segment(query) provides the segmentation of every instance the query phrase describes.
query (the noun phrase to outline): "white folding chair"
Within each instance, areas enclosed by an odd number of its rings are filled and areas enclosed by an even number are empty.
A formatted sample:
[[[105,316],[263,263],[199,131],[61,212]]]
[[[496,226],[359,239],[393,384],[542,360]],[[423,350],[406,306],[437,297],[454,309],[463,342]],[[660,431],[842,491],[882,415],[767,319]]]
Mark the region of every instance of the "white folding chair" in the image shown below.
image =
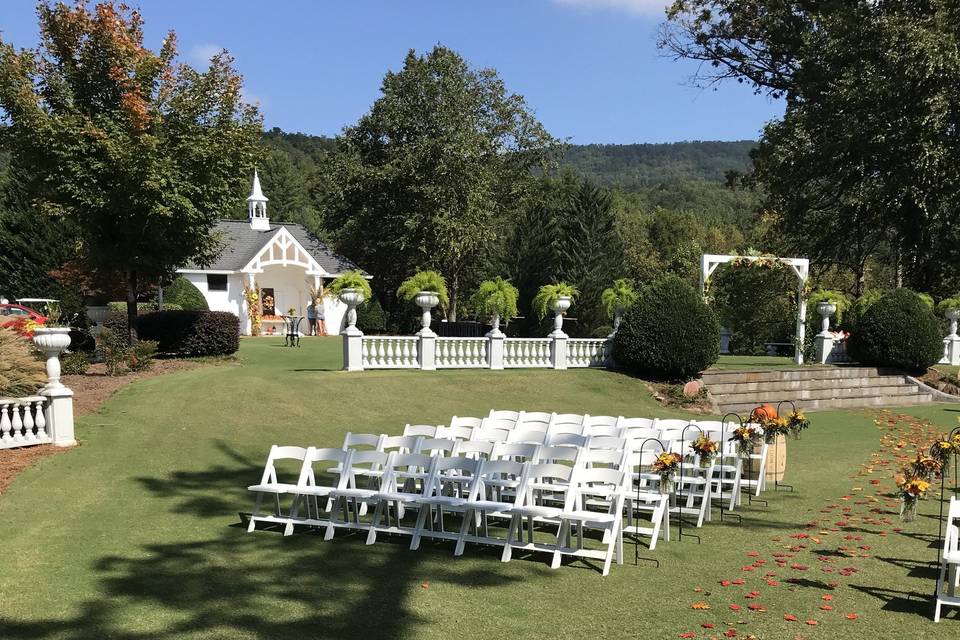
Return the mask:
[[[483,461],[460,457],[436,458],[433,470],[422,496],[417,501],[420,508],[411,539],[410,550],[418,549],[422,537],[439,539],[460,540],[459,532],[446,532],[444,525],[444,511],[463,513],[467,498],[463,494],[463,490],[474,482]],[[437,510],[436,522],[439,529],[433,529],[433,509]],[[424,529],[429,520],[431,527],[428,531]]]
[[[384,436],[379,445],[378,450],[390,453],[404,454],[417,452],[419,447],[420,436]]]
[[[464,426],[459,425],[455,426],[451,425],[451,426],[442,427],[438,428],[436,437],[458,440],[471,440],[473,436],[475,429],[474,427]]]
[[[627,510],[627,524],[622,531],[628,534],[650,537],[649,549],[653,551],[662,532],[666,540],[669,540],[669,520],[666,515],[670,496],[661,493],[649,480],[652,474],[649,470],[660,453],[661,449],[652,444],[630,454],[625,469],[629,474],[628,483],[628,490],[624,496]],[[650,526],[641,526],[639,514],[650,514]]]
[[[960,596],[956,593],[960,583],[960,501],[955,497],[951,496],[948,510],[946,532],[940,560],[940,565],[935,594],[935,610],[934,621],[939,623],[942,606],[960,607]]]
[[[495,443],[491,455],[491,460],[513,460],[519,462],[523,462],[534,461],[537,457],[540,445],[529,443]]]
[[[459,440],[451,455],[452,456],[465,457],[473,459],[490,459],[492,452],[495,443],[488,441],[479,441]]]
[[[255,531],[257,521],[283,524],[287,527],[291,526],[291,517],[283,515],[279,496],[286,495],[293,496],[295,503],[298,489],[297,480],[290,482],[280,482],[276,467],[277,462],[288,460],[297,462],[297,479],[302,471],[308,450],[302,447],[273,445],[270,450],[263,471],[260,483],[248,486],[248,490],[256,494],[255,502],[248,523],[247,532]],[[273,495],[275,503],[274,515],[260,515],[260,507],[264,495]]]
[[[505,442],[511,430],[489,427],[485,426],[473,431],[472,440],[495,442]]]
[[[391,455],[384,451],[352,451],[347,465],[343,469],[344,482],[335,489],[329,492],[327,509],[330,513],[330,523],[323,539],[328,540],[333,537],[335,527],[345,527],[365,530],[367,525],[360,523],[360,516],[365,515],[369,504],[376,504],[375,497],[380,490],[383,473]],[[336,516],[342,507],[344,516],[342,520]],[[358,484],[358,479],[364,482]]]
[[[719,444],[719,450],[711,471],[712,482],[711,493],[712,500],[720,500],[721,508],[725,502],[728,510],[733,510],[738,505],[742,476],[742,460],[736,449],[736,444],[730,440],[734,428],[732,424],[721,430],[713,430],[712,426],[705,431],[705,435]]]
[[[513,548],[529,550],[554,552],[560,544],[559,516],[566,510],[571,510],[573,497],[571,489],[575,468],[560,464],[528,464],[524,476],[524,483],[516,490],[525,494],[507,513],[510,517],[507,535],[500,561],[506,562],[511,559]],[[534,541],[534,522],[546,522],[558,525],[557,544],[542,544]],[[527,523],[527,543],[522,542],[522,526],[525,519]]]
[[[617,559],[618,564],[623,564],[622,519],[627,473],[617,469],[596,467],[577,471],[575,484],[568,505],[558,517],[560,524],[551,568],[559,568],[563,555],[599,559],[603,560],[602,576],[608,576],[613,558]],[[584,530],[596,530],[602,533],[601,543],[607,547],[603,550],[585,549],[583,541]],[[575,525],[577,532],[577,547],[571,545],[571,529]],[[600,510],[590,509],[582,505],[601,506]]]
[[[426,455],[411,453],[393,453],[390,457],[385,468],[381,490],[373,496],[376,504],[372,521],[367,529],[368,533],[366,544],[371,545],[375,543],[378,532],[408,534],[412,534],[412,529],[401,526],[405,508],[410,507],[419,507],[421,499],[425,496],[430,486],[436,463],[441,458],[434,458]],[[391,524],[391,504],[396,516],[395,524]],[[380,524],[386,516],[386,524]]]
[[[433,438],[438,437],[437,433],[441,426],[434,425],[416,424],[418,425],[406,424],[401,435],[406,436],[421,436],[429,438]]]
[[[459,427],[471,429],[479,428],[483,422],[483,418],[473,417],[453,416],[448,427]]]
[[[508,518],[510,509],[519,506],[524,498],[524,491],[515,491],[523,482],[523,475],[526,464],[507,460],[490,460],[483,462],[475,477],[468,500],[461,504],[464,512],[458,540],[454,552],[455,556],[462,555],[466,542],[504,547],[507,543],[506,538],[495,538],[490,535],[488,521],[489,517]],[[514,488],[512,494],[504,495],[504,488]],[[472,524],[475,534],[468,534]]]
[[[546,432],[549,428],[551,423],[551,419],[553,414],[545,412],[533,412],[521,411],[516,422],[515,430],[533,430]]]
[[[517,429],[510,432],[507,437],[506,442],[511,444],[516,443],[543,444],[546,439],[546,431]]]
[[[675,478],[675,502],[670,508],[670,513],[675,513],[681,518],[685,515],[692,515],[696,517],[696,527],[701,527],[706,519],[710,519],[712,502],[711,493],[713,482],[713,465],[704,468],[699,465],[699,458],[692,449],[692,444],[705,432],[692,428],[685,429],[678,438],[672,441],[670,450],[682,456],[682,462]]]
[[[351,467],[351,460],[357,452],[351,449],[317,448],[309,447],[306,453],[297,485],[297,495],[291,512],[292,520],[285,529],[284,536],[293,533],[293,524],[303,524],[311,526],[332,526],[329,517],[322,517],[319,499],[325,499],[327,505],[322,511],[327,511],[332,507],[329,499],[332,492],[346,487],[350,480],[349,474],[342,471]],[[301,501],[306,507],[306,516],[299,520],[298,508]],[[336,465],[331,468],[322,468],[331,462]]]
[[[680,419],[657,419],[655,427],[664,430],[682,430],[692,422],[690,420]]]
[[[421,453],[432,456],[451,456],[459,441],[451,439],[439,438],[422,438],[418,443],[415,453]]]
[[[588,437],[571,433],[550,433],[547,437],[545,444],[549,446],[561,446],[582,448],[586,447],[589,441]]]
[[[620,417],[619,426],[623,429],[627,430],[632,429],[654,429],[658,428],[658,419],[642,418],[626,418]]]
[[[504,428],[511,429],[515,427],[520,416],[521,412],[517,411],[503,410],[491,410],[483,422],[496,428]]]
[[[618,416],[600,415],[602,416],[589,415],[585,415],[583,421],[583,425],[585,428],[598,427],[613,427],[622,428],[621,422],[623,418]]]
[[[560,423],[556,424],[551,424],[548,431],[548,435],[567,434],[580,435],[584,435],[585,429],[583,425],[567,423]]]
[[[542,446],[538,449],[535,463],[570,463],[571,466],[575,466],[585,450],[581,447],[562,445],[555,445],[551,446]]]
[[[594,424],[583,427],[583,435],[591,437],[620,437],[624,435],[624,430],[620,427],[616,425]]]
[[[759,446],[755,446],[754,450],[743,462],[741,472],[741,487],[746,487],[748,493],[753,493],[754,497],[759,497],[761,493],[765,488],[766,467],[769,445],[763,440],[761,440]],[[759,424],[751,423],[747,426],[752,426],[762,433],[762,428]]]
[[[383,434],[361,433],[348,432],[345,436],[342,446],[343,451],[349,450],[360,451],[382,450],[382,442],[387,436]],[[382,474],[382,469],[376,465],[367,465],[369,466],[357,468],[356,474],[365,476],[371,478],[377,478]],[[328,472],[333,473],[340,473],[342,470],[340,465],[337,467],[329,469]],[[360,515],[365,515],[367,506],[364,502],[361,506]],[[333,507],[332,502],[328,500],[325,510],[330,511]]]

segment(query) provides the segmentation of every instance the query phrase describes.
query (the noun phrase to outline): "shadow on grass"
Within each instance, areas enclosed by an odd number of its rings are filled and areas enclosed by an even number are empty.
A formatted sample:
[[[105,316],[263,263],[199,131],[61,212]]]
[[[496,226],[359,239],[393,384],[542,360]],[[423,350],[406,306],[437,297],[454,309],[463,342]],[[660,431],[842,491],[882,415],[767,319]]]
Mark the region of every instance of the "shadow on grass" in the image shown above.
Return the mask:
[[[932,593],[924,593],[900,591],[882,588],[851,584],[850,587],[860,592],[877,599],[884,603],[880,608],[884,611],[912,614],[926,618],[931,617],[933,605]]]
[[[236,522],[237,510],[250,506],[246,486],[259,475],[259,467],[222,443],[221,449],[236,465],[226,463],[198,472],[173,472],[167,477],[138,479],[157,498],[173,501],[172,512],[223,520],[215,535],[197,541],[189,531],[172,533],[184,542],[146,544],[122,554],[102,556],[90,568],[98,578],[96,588],[71,617],[27,622],[0,617],[3,640],[53,639],[84,640],[107,637],[122,640],[171,640],[185,636],[218,637],[255,637],[285,640],[320,637],[336,640],[358,638],[394,638],[411,635],[415,627],[425,621],[413,611],[412,600],[442,584],[492,589],[518,581],[497,562],[452,562],[450,545],[427,545],[417,553],[408,550],[409,540],[382,535],[376,545],[366,546],[362,535],[339,533],[334,541],[324,542],[318,532],[299,531],[291,538],[264,529],[250,534]]]

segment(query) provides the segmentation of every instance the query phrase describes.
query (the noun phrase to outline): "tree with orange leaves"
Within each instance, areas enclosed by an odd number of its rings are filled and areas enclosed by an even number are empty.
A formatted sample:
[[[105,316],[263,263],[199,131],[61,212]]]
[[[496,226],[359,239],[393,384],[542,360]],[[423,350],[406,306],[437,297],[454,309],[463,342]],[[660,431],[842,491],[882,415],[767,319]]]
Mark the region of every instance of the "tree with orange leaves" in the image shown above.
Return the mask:
[[[135,340],[137,294],[143,283],[151,282],[190,261],[205,265],[218,253],[220,240],[211,233],[215,220],[225,211],[239,208],[262,132],[262,121],[257,109],[241,99],[242,80],[226,51],[213,56],[206,72],[177,63],[176,34],[169,32],[158,53],[144,47],[141,15],[124,5],[106,1],[91,8],[82,0],[73,5],[42,3],[38,7],[40,46],[19,51],[0,38],[0,105],[5,115],[5,136],[13,164],[27,179],[26,187],[39,214],[75,221],[80,236],[77,240],[82,259],[99,272],[116,274],[125,283],[131,340]]]

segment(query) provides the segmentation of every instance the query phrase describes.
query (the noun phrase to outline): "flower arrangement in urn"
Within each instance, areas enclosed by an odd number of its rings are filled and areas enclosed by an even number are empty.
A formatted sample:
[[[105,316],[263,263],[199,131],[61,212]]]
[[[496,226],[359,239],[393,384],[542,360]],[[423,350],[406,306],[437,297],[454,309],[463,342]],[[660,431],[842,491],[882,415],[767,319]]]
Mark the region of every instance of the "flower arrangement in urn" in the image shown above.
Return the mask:
[[[471,305],[479,317],[490,318],[492,328],[490,335],[501,335],[499,328],[501,320],[508,322],[518,315],[517,301],[519,294],[517,288],[508,281],[500,277],[494,279],[481,282],[478,289],[471,298]]]
[[[674,478],[680,466],[682,459],[680,455],[672,452],[664,452],[659,454],[653,465],[653,471],[660,476],[660,493],[665,494],[672,493],[674,484]]]
[[[691,448],[699,458],[699,464],[701,468],[710,468],[719,451],[719,443],[711,439],[706,434],[702,434],[691,444]]]

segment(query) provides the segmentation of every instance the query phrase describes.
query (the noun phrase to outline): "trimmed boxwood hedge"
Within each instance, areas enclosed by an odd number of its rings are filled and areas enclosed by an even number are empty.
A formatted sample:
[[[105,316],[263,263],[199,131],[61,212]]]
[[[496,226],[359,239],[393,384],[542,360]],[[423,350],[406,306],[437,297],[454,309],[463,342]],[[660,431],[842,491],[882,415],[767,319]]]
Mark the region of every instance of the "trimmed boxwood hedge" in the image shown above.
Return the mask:
[[[849,341],[849,351],[853,359],[861,363],[876,366],[886,366],[904,369],[910,372],[922,371],[937,362],[943,354],[943,340],[939,321],[929,306],[914,292],[907,289],[898,289],[885,294],[863,311],[853,327]]]
[[[684,379],[695,375],[716,362],[719,356],[719,323],[715,314],[691,285],[675,276],[670,276],[643,289],[636,303],[627,310],[613,341],[613,356],[617,366],[641,374],[670,379]]]
[[[184,310],[155,312],[140,316],[137,323],[139,339],[158,341],[158,353],[172,355],[195,356],[227,355],[238,351],[240,326],[238,317],[232,313],[217,311],[193,311]]]
[[[181,276],[175,279],[164,291],[165,308],[170,303],[178,304],[183,310],[208,310],[209,308],[206,300],[201,292],[192,282]]]

